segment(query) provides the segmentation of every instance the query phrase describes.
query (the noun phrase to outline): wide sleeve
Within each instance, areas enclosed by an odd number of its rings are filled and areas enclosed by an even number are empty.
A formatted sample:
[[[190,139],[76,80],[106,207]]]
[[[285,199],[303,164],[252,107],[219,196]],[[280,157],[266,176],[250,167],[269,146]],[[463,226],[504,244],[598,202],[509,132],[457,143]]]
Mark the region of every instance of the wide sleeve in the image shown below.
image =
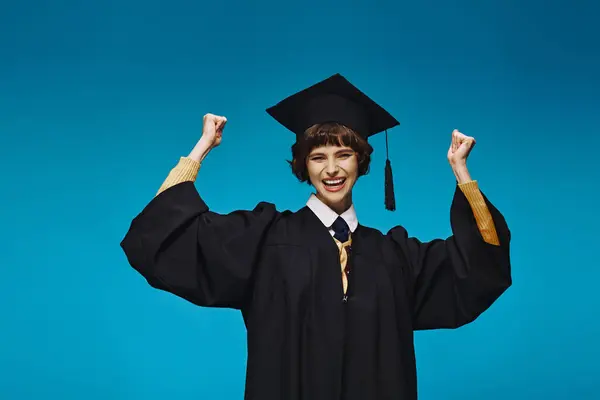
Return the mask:
[[[457,187],[451,204],[450,217],[452,235],[446,239],[436,239],[425,243],[413,237],[409,237],[406,230],[400,226],[395,227],[388,232],[397,253],[401,257],[405,272],[404,276],[411,302],[413,313],[413,329],[420,330],[442,328],[456,328],[471,322],[492,305],[512,284],[510,257],[510,244],[511,234],[504,217],[482,192],[482,196],[493,220],[499,243],[495,244],[486,242],[479,229],[472,209],[464,193]]]
[[[160,193],[134,218],[121,244],[130,265],[142,275],[152,287],[167,291],[200,306],[241,309],[251,287],[251,281],[261,246],[277,215],[275,208],[271,203],[260,203],[252,210],[220,214],[210,211],[196,189],[192,181],[180,183]]]

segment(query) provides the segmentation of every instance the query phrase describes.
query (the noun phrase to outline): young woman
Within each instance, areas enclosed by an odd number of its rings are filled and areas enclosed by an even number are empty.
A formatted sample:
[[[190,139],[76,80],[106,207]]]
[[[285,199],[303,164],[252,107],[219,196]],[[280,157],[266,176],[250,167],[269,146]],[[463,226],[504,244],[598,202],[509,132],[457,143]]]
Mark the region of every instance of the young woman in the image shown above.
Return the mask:
[[[136,217],[121,244],[131,265],[155,288],[167,291],[200,306],[241,309],[249,337],[245,399],[375,400],[380,399],[417,399],[417,387],[413,334],[415,330],[461,327],[481,315],[511,284],[509,250],[510,232],[502,215],[479,190],[477,183],[471,179],[465,163],[475,140],[455,130],[447,156],[458,182],[449,212],[453,236],[426,242],[410,237],[401,225],[384,234],[359,223],[352,202],[352,189],[358,178],[368,172],[372,148],[365,138],[398,123],[340,75],[336,75],[290,97],[267,111],[296,134],[291,163],[292,173],[315,188],[305,206],[294,212],[277,210],[274,205],[263,201],[252,210],[218,214],[210,210],[193,184],[203,159],[221,142],[226,118],[209,114],[204,117],[202,136],[188,157],[182,157],[159,190],[158,194]]]

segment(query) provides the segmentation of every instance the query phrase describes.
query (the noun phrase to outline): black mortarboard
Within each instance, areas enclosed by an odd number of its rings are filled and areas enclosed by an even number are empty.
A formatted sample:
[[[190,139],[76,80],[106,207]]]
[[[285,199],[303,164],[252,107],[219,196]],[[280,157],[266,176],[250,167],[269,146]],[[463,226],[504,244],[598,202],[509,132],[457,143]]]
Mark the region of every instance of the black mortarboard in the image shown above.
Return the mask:
[[[388,155],[387,146],[387,130],[400,124],[397,120],[385,110],[338,73],[286,98],[275,105],[267,109],[268,113],[280,123],[298,136],[303,134],[305,130],[315,124],[334,122],[340,123],[354,130],[365,139],[385,130],[386,136],[385,197],[385,205],[387,210],[395,210],[395,204],[391,166]]]

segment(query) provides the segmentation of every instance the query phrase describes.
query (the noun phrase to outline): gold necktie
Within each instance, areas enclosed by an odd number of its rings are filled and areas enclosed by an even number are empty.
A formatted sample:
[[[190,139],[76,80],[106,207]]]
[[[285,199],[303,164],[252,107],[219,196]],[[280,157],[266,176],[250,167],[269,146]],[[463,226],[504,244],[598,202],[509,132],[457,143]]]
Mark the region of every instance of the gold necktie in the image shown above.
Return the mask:
[[[339,253],[341,270],[343,287],[344,294],[346,294],[348,285],[348,281],[346,271],[345,271],[348,260],[348,254],[346,248],[352,245],[352,239],[353,238],[349,237],[348,241],[343,243],[338,240],[334,238],[335,241],[338,248]]]

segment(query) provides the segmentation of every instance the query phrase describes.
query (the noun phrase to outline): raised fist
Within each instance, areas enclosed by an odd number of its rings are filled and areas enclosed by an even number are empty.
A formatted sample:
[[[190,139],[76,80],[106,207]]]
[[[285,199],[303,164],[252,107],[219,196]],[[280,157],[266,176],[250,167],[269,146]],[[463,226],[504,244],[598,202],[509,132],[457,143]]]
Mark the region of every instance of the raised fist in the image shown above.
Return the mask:
[[[210,148],[214,148],[221,144],[222,137],[222,133],[224,129],[227,119],[222,116],[217,116],[209,113],[203,116],[203,128],[201,141],[202,140],[206,141],[210,147]]]
[[[456,129],[452,133],[451,144],[449,148],[447,156],[449,163],[453,166],[461,164],[466,164],[466,160],[470,152],[476,143],[474,138],[465,135]]]

